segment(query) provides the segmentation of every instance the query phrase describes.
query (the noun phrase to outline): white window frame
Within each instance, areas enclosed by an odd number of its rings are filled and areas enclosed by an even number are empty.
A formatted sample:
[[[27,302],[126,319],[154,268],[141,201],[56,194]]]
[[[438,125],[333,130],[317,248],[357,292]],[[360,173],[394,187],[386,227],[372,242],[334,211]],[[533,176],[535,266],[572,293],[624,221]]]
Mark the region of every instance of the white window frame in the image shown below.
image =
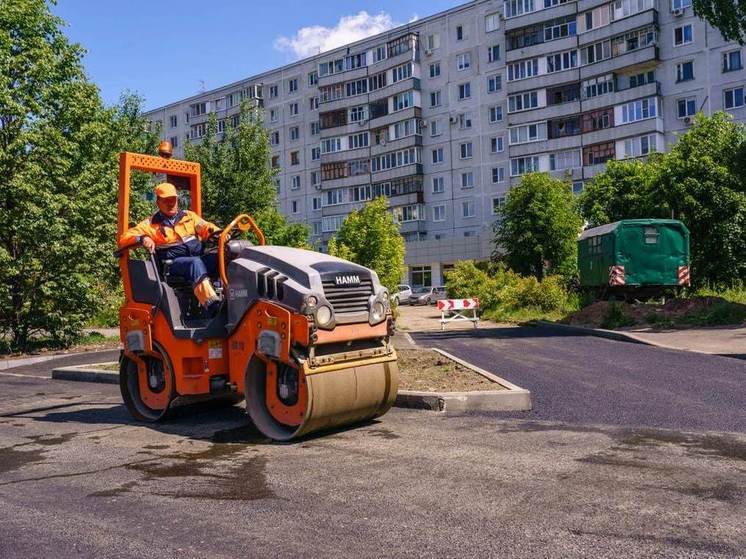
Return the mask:
[[[462,200],[462,218],[472,218],[476,217],[476,211],[475,204],[474,200]]]
[[[436,177],[432,177],[432,194],[441,194],[445,192],[444,181],[444,176],[438,176]]]
[[[457,71],[465,71],[471,67],[471,52],[468,52],[457,55],[456,59],[457,65]]]
[[[695,115],[697,111],[696,106],[696,97],[688,97],[686,98],[681,98],[676,100],[677,118],[681,120],[687,118],[691,118]],[[683,115],[680,110],[682,105],[682,101],[683,102],[685,110]],[[693,106],[693,110],[690,114],[689,108]]]
[[[694,40],[693,36],[694,32],[693,23],[688,23],[673,28],[673,45],[676,47],[691,44]],[[686,40],[686,35],[685,30],[688,28],[690,32],[690,36],[689,40]],[[677,33],[680,29],[681,35],[681,41],[677,43]]]
[[[444,222],[446,219],[446,205],[433,205],[433,222]]]

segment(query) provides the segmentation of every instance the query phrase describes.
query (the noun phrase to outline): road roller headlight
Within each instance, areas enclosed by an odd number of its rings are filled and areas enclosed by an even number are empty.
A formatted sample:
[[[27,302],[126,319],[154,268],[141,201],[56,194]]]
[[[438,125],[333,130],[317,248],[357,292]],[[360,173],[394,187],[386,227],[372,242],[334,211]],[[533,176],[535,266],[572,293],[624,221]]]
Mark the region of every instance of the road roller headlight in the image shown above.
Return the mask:
[[[315,317],[316,323],[319,327],[323,328],[331,326],[333,321],[333,315],[332,311],[330,307],[326,305],[322,305],[316,310]]]
[[[386,315],[386,309],[382,301],[377,301],[373,303],[371,311],[371,316],[372,322],[377,323],[382,321]]]

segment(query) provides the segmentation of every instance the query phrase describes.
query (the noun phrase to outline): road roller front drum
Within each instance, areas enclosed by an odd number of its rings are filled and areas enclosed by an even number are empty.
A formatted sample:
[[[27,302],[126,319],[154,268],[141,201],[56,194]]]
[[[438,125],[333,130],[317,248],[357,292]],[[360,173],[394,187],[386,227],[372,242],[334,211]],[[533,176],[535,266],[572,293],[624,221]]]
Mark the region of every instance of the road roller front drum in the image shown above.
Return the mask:
[[[256,356],[250,361],[245,380],[245,396],[247,411],[253,423],[265,435],[275,440],[286,441],[313,432],[371,419],[385,413],[393,404],[397,392],[398,372],[395,355],[383,359],[363,361],[323,368],[309,369],[302,363],[287,364],[272,360],[266,361]]]

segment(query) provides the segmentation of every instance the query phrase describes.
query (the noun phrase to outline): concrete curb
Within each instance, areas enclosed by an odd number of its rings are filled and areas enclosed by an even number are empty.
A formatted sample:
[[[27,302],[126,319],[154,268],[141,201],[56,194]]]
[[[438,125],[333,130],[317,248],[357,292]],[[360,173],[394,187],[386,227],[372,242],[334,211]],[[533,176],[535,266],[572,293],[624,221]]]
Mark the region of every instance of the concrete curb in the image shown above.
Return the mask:
[[[52,379],[61,380],[87,382],[111,384],[119,384],[119,373],[102,369],[89,368],[98,365],[102,365],[105,363],[92,364],[88,367],[76,366],[61,367],[52,370]]]
[[[36,364],[58,358],[61,356],[59,355],[53,355],[49,356],[42,356],[27,358],[7,359],[0,361],[0,371],[6,370],[18,367]]]
[[[450,412],[479,411],[527,411],[532,409],[531,396],[529,391],[472,364],[437,348],[429,348],[440,354],[504,387],[506,390],[492,391],[450,392],[424,392],[399,390],[394,406],[398,407]]]
[[[569,332],[615,340],[641,344],[668,349],[681,349],[657,343],[646,340],[637,336],[633,333],[608,330],[604,329],[578,326],[562,324],[541,320],[537,320],[535,324]]]

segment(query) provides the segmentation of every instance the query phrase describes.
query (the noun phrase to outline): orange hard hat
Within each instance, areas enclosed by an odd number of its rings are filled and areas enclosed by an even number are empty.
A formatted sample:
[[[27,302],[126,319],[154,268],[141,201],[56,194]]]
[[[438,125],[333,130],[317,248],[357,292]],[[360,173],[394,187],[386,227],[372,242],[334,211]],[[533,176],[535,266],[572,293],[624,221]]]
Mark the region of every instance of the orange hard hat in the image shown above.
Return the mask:
[[[155,193],[158,198],[162,198],[177,197],[177,191],[174,185],[168,182],[164,182],[156,186]]]

